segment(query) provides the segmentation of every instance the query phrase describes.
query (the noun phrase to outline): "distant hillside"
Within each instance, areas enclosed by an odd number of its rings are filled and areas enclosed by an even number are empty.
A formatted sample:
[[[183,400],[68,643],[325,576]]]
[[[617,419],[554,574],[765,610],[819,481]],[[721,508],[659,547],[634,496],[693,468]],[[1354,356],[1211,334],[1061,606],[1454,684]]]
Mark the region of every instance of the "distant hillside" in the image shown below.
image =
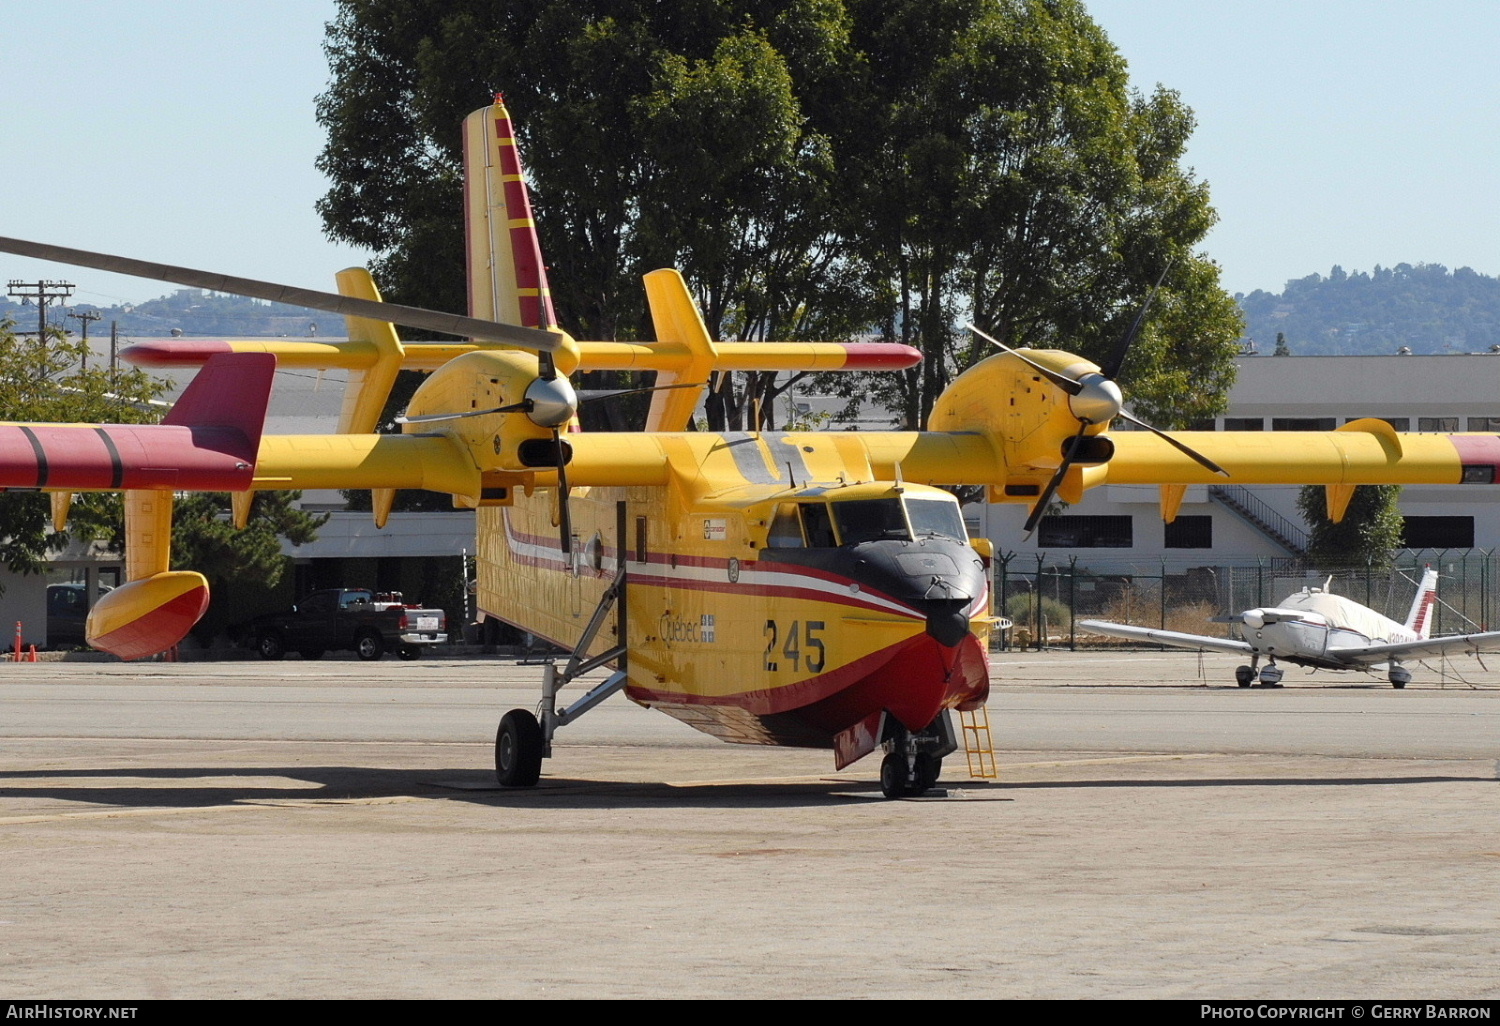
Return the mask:
[[[1280,332],[1293,355],[1391,354],[1406,345],[1414,353],[1482,352],[1500,344],[1500,279],[1482,275],[1465,266],[1451,273],[1441,264],[1401,264],[1393,268],[1376,267],[1373,273],[1346,273],[1336,265],[1327,277],[1316,274],[1289,282],[1279,295],[1260,290],[1237,297],[1247,320],[1247,333],[1262,354],[1272,354]]]
[[[343,337],[346,333],[343,317],[319,311],[196,289],[180,289],[169,295],[138,304],[103,307],[82,303],[62,308],[48,307],[48,324],[59,325],[76,334],[81,332],[81,322],[65,318],[67,313],[97,312],[101,318],[90,325],[90,337],[107,335],[112,321],[118,321],[120,334],[126,337],[168,336],[176,329],[187,335],[298,337],[310,336]],[[36,308],[0,299],[0,318],[12,319],[20,331],[36,331]]]

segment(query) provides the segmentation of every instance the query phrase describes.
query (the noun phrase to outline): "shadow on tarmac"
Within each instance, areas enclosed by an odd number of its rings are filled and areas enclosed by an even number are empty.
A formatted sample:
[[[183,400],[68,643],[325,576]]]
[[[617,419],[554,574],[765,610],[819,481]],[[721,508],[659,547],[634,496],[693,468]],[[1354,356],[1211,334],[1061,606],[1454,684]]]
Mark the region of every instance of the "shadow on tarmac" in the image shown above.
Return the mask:
[[[400,798],[457,801],[503,808],[619,808],[669,806],[685,808],[780,808],[884,801],[875,782],[856,779],[798,779],[692,783],[634,782],[545,777],[537,788],[509,789],[498,787],[489,773],[469,767],[447,770],[291,766],[74,769],[70,770],[0,771],[0,798],[54,801],[117,809],[190,809],[242,804],[293,805]],[[1308,787],[1356,787],[1468,782],[1495,783],[1495,776],[1430,774],[1380,777],[1271,777],[1164,779],[1137,778],[1030,781],[945,781],[918,801],[964,800],[1011,800],[1019,792],[1056,789]],[[162,781],[161,786],[66,785],[67,779],[107,780],[111,778]],[[233,785],[233,777],[282,778],[313,786]],[[58,809],[9,815],[69,814]]]

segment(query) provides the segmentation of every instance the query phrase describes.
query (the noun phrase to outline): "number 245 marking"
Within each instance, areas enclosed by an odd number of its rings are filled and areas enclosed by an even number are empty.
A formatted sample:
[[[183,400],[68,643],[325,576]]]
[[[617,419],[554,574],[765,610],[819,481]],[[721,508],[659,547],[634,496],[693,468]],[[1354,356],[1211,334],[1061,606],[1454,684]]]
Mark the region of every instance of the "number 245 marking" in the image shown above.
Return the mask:
[[[826,651],[824,641],[817,635],[825,629],[825,622],[809,620],[803,625],[802,621],[792,620],[785,632],[785,642],[779,650],[779,655],[787,661],[793,671],[805,670],[812,673],[822,672],[826,662]],[[767,643],[764,655],[764,669],[768,671],[778,671],[780,667],[777,645],[783,632],[775,619],[768,619],[765,624]]]

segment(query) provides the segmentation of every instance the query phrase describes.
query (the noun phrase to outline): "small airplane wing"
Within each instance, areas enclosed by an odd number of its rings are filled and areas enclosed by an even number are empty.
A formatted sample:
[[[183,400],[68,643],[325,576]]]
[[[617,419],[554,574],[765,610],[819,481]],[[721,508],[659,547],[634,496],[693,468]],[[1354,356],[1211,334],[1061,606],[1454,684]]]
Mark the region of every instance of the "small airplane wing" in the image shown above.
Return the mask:
[[[1095,620],[1078,620],[1075,625],[1086,630],[1118,637],[1201,651],[1218,651],[1249,654],[1253,651],[1249,644],[1235,639],[1194,635],[1185,633]]]
[[[1367,666],[1395,659],[1422,658],[1448,654],[1476,654],[1480,652],[1500,650],[1500,632],[1485,632],[1473,634],[1444,636],[1411,642],[1403,642],[1348,648],[1331,649],[1328,654],[1357,666]]]

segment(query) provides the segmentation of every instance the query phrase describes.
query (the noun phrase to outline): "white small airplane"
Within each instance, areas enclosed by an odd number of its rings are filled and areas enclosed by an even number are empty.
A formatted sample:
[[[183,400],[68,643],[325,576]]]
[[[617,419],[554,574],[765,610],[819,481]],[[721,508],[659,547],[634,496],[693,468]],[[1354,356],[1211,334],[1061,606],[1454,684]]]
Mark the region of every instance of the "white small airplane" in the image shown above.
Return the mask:
[[[1206,636],[1093,620],[1078,620],[1079,628],[1109,635],[1190,649],[1249,654],[1250,664],[1237,667],[1235,675],[1239,687],[1253,686],[1261,658],[1267,663],[1258,673],[1259,687],[1280,687],[1283,674],[1277,659],[1308,667],[1367,672],[1385,671],[1393,688],[1402,689],[1413,677],[1402,661],[1457,652],[1473,653],[1500,648],[1500,631],[1430,638],[1431,611],[1436,601],[1438,572],[1429,566],[1425,570],[1405,623],[1400,624],[1352,600],[1330,593],[1331,576],[1322,587],[1308,587],[1286,598],[1279,606],[1249,609],[1234,617],[1215,618],[1212,622],[1238,623],[1245,640]]]

